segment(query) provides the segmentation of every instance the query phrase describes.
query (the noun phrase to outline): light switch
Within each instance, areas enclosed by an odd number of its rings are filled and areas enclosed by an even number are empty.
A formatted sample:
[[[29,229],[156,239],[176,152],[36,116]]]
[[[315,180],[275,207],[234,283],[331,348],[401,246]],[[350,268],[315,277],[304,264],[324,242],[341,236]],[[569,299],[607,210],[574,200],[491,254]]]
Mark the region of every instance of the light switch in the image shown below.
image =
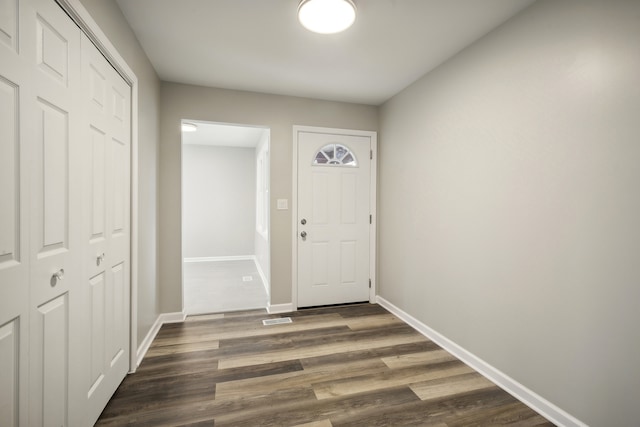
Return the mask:
[[[277,199],[277,210],[287,210],[288,208],[288,199]]]

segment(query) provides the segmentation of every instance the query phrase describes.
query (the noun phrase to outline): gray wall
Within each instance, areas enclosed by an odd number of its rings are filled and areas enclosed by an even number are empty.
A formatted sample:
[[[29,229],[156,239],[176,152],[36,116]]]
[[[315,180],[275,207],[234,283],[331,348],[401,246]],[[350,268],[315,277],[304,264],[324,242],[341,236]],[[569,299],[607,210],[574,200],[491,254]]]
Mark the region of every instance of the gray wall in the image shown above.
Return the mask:
[[[380,110],[379,229],[379,295],[584,422],[594,426],[637,426],[640,410],[638,402],[640,346],[640,190],[640,2],[636,0],[541,0],[384,104]]]
[[[377,131],[377,107],[361,105],[202,87],[162,82],[161,88],[160,203],[160,264],[161,308],[164,313],[182,311],[181,222],[180,212],[181,198],[180,180],[181,174],[181,143],[180,122],[182,118],[216,122],[264,126],[271,129],[270,161],[271,178],[271,304],[291,303],[291,210],[275,210],[275,200],[282,198],[291,200],[292,178],[292,153],[293,125],[303,125],[370,130]]]
[[[138,324],[137,333],[138,343],[144,338],[159,315],[159,299],[157,270],[158,185],[159,137],[158,133],[160,94],[160,82],[148,59],[114,0],[81,0],[81,2],[137,76],[139,85],[139,94],[138,116],[139,120],[138,137],[139,156],[138,161],[139,174],[138,191],[139,196],[138,205],[139,220],[137,225],[139,237],[137,282],[138,286]]]
[[[256,209],[256,187],[255,148],[243,148],[184,144],[182,150],[183,160],[183,210],[183,254],[184,258],[254,255],[254,240]]]

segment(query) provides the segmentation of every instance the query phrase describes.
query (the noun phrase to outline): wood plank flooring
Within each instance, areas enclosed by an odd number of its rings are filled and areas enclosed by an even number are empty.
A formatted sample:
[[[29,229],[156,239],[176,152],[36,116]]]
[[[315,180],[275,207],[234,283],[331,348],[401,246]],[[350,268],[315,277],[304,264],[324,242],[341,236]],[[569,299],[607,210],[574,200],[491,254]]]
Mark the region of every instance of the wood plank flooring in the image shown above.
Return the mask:
[[[127,377],[116,392],[98,421],[96,426],[295,426],[299,427],[378,426],[553,426],[548,421],[427,339],[378,305],[360,304],[303,310],[285,315],[269,315],[263,310],[189,317],[185,323],[163,325],[137,372]],[[262,319],[292,317],[293,323],[263,326]]]

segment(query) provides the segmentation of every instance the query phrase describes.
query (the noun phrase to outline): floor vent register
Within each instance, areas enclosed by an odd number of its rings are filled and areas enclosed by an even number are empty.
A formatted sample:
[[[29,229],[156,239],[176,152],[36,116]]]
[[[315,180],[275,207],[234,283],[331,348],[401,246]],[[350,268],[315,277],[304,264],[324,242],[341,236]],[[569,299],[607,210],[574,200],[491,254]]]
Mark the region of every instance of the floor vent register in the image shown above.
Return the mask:
[[[292,321],[290,317],[284,317],[282,318],[266,319],[262,321],[264,326],[268,326],[282,324],[292,323]]]

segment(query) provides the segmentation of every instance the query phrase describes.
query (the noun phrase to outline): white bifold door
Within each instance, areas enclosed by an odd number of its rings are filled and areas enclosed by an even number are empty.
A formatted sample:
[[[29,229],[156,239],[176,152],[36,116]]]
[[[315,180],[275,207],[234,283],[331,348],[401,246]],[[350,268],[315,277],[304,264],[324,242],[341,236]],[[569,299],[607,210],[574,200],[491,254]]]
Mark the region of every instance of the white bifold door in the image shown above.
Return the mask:
[[[126,374],[129,368],[130,292],[130,233],[129,229],[130,207],[130,87],[107,61],[86,36],[82,34],[82,57],[83,105],[89,119],[85,123],[83,142],[87,151],[84,162],[83,199],[86,204],[83,263],[86,267],[84,279],[84,302],[79,308],[79,316],[90,326],[84,329],[84,360],[88,362],[89,381],[85,390],[88,400],[89,419],[94,421],[99,416],[107,402]]]
[[[0,0],[0,382],[0,425],[92,426],[129,368],[130,260],[129,200],[130,191],[130,88],[54,0]]]
[[[28,55],[20,50],[19,37],[18,3],[14,1],[0,0],[0,421],[8,426],[26,425],[28,415],[29,319],[29,223],[28,206],[29,188],[28,171],[31,165],[26,155],[28,151],[24,144],[24,134],[29,127],[22,118],[26,110],[24,105],[28,92],[32,64]]]

